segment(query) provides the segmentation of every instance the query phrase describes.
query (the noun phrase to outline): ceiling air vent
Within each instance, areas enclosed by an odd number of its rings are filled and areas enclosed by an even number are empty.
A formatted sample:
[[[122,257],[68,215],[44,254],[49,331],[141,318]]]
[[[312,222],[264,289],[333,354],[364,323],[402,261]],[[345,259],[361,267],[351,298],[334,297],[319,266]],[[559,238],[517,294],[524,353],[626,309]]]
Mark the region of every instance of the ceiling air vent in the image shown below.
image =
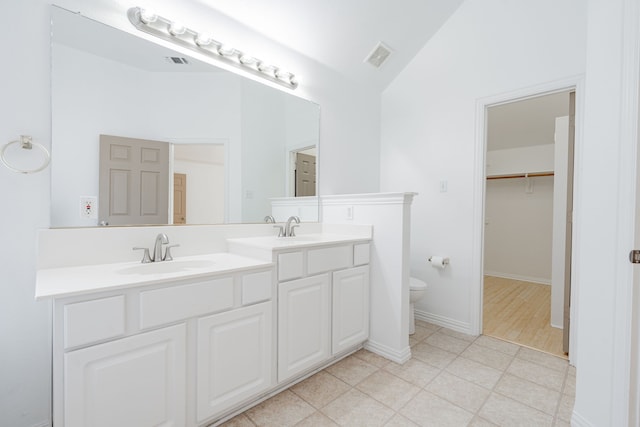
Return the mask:
[[[188,65],[189,63],[187,59],[183,57],[165,57],[166,60],[171,63],[178,65]]]
[[[364,61],[372,65],[377,68],[381,67],[382,65],[388,58],[391,55],[392,51],[389,47],[380,42],[369,55]]]

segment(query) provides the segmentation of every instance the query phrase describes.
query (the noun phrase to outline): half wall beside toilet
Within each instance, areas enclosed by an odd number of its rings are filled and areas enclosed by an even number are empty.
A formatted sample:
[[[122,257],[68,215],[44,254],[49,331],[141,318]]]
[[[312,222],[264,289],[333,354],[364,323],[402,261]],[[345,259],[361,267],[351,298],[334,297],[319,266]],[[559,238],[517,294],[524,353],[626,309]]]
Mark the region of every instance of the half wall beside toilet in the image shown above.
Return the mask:
[[[372,225],[374,230],[372,241],[370,267],[371,283],[370,337],[365,347],[372,351],[398,363],[403,363],[411,357],[408,322],[409,312],[410,242],[411,206],[415,193],[380,193],[326,196],[321,196],[321,218],[324,223],[339,224],[361,224]]]

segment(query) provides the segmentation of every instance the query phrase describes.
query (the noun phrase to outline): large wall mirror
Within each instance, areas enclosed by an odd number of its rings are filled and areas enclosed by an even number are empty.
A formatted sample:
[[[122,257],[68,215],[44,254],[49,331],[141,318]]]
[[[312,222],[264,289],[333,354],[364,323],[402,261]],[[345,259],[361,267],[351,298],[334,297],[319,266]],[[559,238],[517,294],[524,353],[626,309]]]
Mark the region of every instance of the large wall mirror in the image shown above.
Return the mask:
[[[245,223],[263,221],[266,215],[274,215],[279,222],[288,214],[296,214],[306,221],[318,221],[315,175],[319,132],[319,109],[318,105],[285,92],[246,78],[77,14],[52,5],[52,103],[51,226],[58,227],[113,225]],[[141,164],[138,169],[119,163],[130,158]],[[304,166],[307,181],[298,179]]]

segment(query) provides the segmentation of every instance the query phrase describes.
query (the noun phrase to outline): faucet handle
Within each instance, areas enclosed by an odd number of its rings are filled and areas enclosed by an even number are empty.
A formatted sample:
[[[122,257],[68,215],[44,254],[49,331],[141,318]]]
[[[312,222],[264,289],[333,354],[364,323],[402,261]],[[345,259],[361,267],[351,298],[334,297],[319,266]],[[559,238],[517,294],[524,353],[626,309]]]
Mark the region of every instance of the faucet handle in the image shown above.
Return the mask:
[[[166,247],[165,253],[163,258],[161,259],[164,261],[169,261],[173,260],[173,258],[170,249],[174,247],[178,247],[181,245],[177,244],[173,244],[175,245],[170,245]]]
[[[299,227],[301,225],[299,224],[291,224],[290,227],[290,232],[289,236],[291,237],[295,237],[295,227]]]
[[[136,250],[144,250],[143,258],[141,262],[142,263],[150,263],[152,262],[148,248],[140,247],[134,247],[131,249]]]
[[[278,237],[284,237],[285,235],[284,231],[284,227],[281,225],[274,225],[273,228],[278,228],[279,230],[277,238]]]

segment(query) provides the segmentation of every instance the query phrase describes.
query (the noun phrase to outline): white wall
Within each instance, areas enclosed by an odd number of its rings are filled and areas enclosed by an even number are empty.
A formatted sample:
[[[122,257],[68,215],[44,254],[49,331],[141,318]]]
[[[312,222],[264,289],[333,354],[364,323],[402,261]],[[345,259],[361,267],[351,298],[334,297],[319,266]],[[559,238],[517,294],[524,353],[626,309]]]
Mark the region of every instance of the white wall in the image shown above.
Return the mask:
[[[33,300],[34,290],[36,243],[36,229],[49,226],[50,170],[34,175],[15,174],[0,165],[0,191],[4,205],[12,207],[1,211],[0,232],[5,242],[0,248],[0,336],[3,340],[0,355],[0,426],[27,427],[50,422],[50,304]],[[298,73],[301,84],[296,93],[321,105],[323,110],[320,128],[322,139],[320,173],[320,190],[323,194],[378,191],[379,129],[369,124],[380,122],[379,95],[344,78],[309,59],[262,38],[236,22],[210,12],[198,2],[146,1],[136,3],[166,14],[173,6],[176,19],[199,28],[220,28],[228,36],[225,40],[237,40],[237,46],[247,46],[250,51],[261,52]],[[19,36],[1,38],[0,49],[13,59],[12,64],[4,66],[0,83],[0,144],[14,140],[21,134],[33,135],[35,141],[50,146],[50,77],[49,0],[1,2],[0,21],[8,33]],[[105,0],[86,2],[79,0],[59,0],[57,4],[89,13],[95,18],[130,28],[121,4]],[[355,172],[352,165],[359,165]]]
[[[578,146],[580,166],[577,170],[577,187],[574,224],[576,255],[573,278],[579,285],[577,292],[578,351],[577,390],[572,425],[583,426],[618,426],[627,425],[630,372],[630,325],[632,318],[633,270],[639,268],[629,263],[628,254],[633,247],[635,202],[638,190],[635,185],[638,141],[638,89],[640,81],[640,0],[589,0],[585,100],[581,142]]]
[[[0,337],[2,341],[0,353],[0,425],[15,426],[33,426],[49,419],[50,405],[50,304],[46,302],[35,302],[33,298],[36,260],[36,230],[49,225],[49,171],[32,175],[15,174],[0,165],[0,192],[3,206],[12,208],[0,212],[0,230],[4,243],[0,247]],[[50,147],[49,68],[49,16],[47,8],[42,3],[34,7],[34,2],[3,2],[0,23],[11,34],[24,34],[22,37],[5,37],[0,40],[0,49],[15,60],[17,65],[3,68],[0,91],[3,95],[0,100],[0,145],[16,139],[21,134],[32,135],[35,141]],[[25,27],[31,30],[23,33]]]
[[[411,357],[411,351],[409,345],[409,263],[411,207],[415,193],[382,193],[372,194],[323,196],[321,206],[323,217],[329,224],[368,224],[373,226],[374,231],[370,254],[371,299],[370,312],[370,335],[365,347],[398,363],[404,363]]]
[[[412,215],[411,264],[413,274],[431,285],[417,308],[443,323],[461,329],[470,328],[471,298],[473,289],[480,286],[474,278],[474,230],[474,189],[476,173],[476,121],[484,119],[475,115],[479,99],[565,78],[584,72],[585,55],[586,5],[580,0],[556,1],[552,0],[511,2],[503,0],[467,0],[385,91],[382,100],[381,161],[381,191],[417,191],[420,195],[414,202]],[[426,264],[430,255],[450,256],[449,269],[437,271]],[[447,181],[448,192],[439,192],[440,181]]]
[[[186,224],[221,224],[225,222],[225,160],[224,145],[213,145],[209,144],[189,145],[175,144],[174,149],[174,173],[183,173],[187,175],[186,190]]]
[[[529,179],[533,191],[529,193],[525,191],[527,178],[518,178],[494,180],[488,180],[486,184],[485,203],[484,274],[546,284],[551,284],[552,260],[551,256],[553,228],[553,201],[554,177],[534,177]]]
[[[555,181],[553,177],[487,179],[485,191],[484,246],[484,274],[494,276],[547,284],[551,284],[552,261],[551,257],[553,225],[552,214]],[[554,171],[554,144],[535,145],[521,147],[518,143],[516,148],[512,148],[486,151],[486,176],[505,176]],[[491,135],[489,135],[488,146],[492,144]]]

